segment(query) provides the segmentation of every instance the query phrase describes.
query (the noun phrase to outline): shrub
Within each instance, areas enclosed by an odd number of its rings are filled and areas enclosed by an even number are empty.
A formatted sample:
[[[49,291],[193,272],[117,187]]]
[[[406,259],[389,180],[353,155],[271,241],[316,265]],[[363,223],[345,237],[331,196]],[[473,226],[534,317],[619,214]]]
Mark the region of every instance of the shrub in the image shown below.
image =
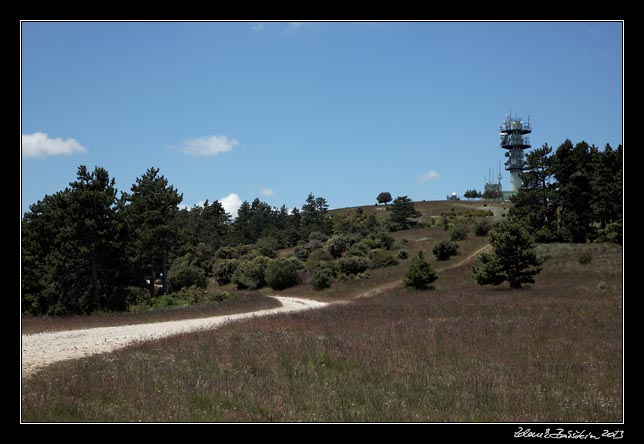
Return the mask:
[[[300,246],[295,247],[294,253],[296,258],[301,261],[306,261],[310,255],[311,251],[308,247],[309,246],[302,245],[298,245]]]
[[[190,254],[177,258],[168,271],[168,279],[171,289],[180,289],[194,285],[200,288],[205,288],[207,284],[206,276],[204,270],[194,265],[190,265]]]
[[[350,276],[353,275],[357,275],[364,272],[369,268],[370,264],[368,260],[364,257],[354,256],[349,256],[341,258],[337,261],[339,272],[342,274]]]
[[[268,257],[272,258],[276,257],[276,251],[279,247],[278,241],[274,238],[270,237],[263,237],[257,240],[256,245],[255,245],[259,255]]]
[[[265,270],[270,259],[263,256],[258,256],[251,260],[243,261],[240,263],[232,277],[232,283],[236,285],[238,289],[248,289],[253,290],[261,288],[266,285],[265,276]]]
[[[330,288],[332,279],[332,272],[328,268],[322,267],[318,267],[312,272],[311,281],[312,288],[315,290],[322,290]]]
[[[239,263],[239,259],[218,259],[213,265],[213,278],[217,281],[219,285],[225,285],[231,282],[233,276],[238,267]]]
[[[489,232],[492,228],[492,224],[487,220],[486,219],[482,219],[476,224],[475,229],[475,235],[478,236],[487,236]]]
[[[266,267],[265,272],[265,280],[267,285],[274,290],[282,290],[297,285],[299,279],[297,274],[298,270],[297,266],[292,260],[281,258],[270,260]]]
[[[409,253],[405,250],[400,250],[398,254],[398,258],[402,260],[406,260],[409,256]]]
[[[327,251],[325,250],[317,250],[311,253],[306,263],[308,269],[310,270],[316,267],[321,262],[331,261],[335,258]]]
[[[236,246],[230,246],[222,247],[217,250],[214,255],[215,259],[237,259],[247,254],[251,251],[251,245],[238,245]]]
[[[606,241],[622,245],[623,241],[623,225],[622,220],[618,220],[606,225],[604,231],[604,238]]]
[[[205,291],[195,286],[189,287],[185,287],[178,291],[140,302],[136,304],[132,304],[127,308],[131,312],[137,312],[149,310],[155,310],[188,305],[218,302],[236,297],[230,293],[219,291],[211,292]]]
[[[351,246],[347,251],[347,255],[350,256],[361,256],[365,257],[369,255],[370,250],[367,245],[361,242],[360,242]]]
[[[392,254],[385,250],[381,249],[375,249],[370,252],[369,256],[371,263],[371,268],[380,268],[398,264],[398,262]]]
[[[383,231],[379,231],[371,234],[369,236],[359,242],[364,245],[370,250],[379,248],[388,250],[392,248],[395,242],[395,240],[391,235]]]
[[[443,227],[444,231],[447,231],[449,228],[449,223],[450,225],[449,218],[444,215],[441,218],[441,224]]]
[[[448,260],[452,256],[458,254],[458,246],[456,243],[449,241],[442,241],[434,246],[433,253],[438,260]]]
[[[325,247],[328,252],[335,258],[341,257],[344,252],[348,249],[350,244],[350,240],[346,236],[342,235],[334,235],[329,238],[327,242]]]
[[[329,236],[322,232],[318,231],[314,231],[309,234],[308,239],[310,241],[319,241],[323,243],[327,241]]]
[[[592,262],[593,256],[591,252],[589,251],[581,251],[577,256],[578,262],[583,265],[588,264]]]
[[[408,268],[404,276],[403,283],[405,287],[421,290],[434,288],[431,285],[438,277],[431,265],[426,259],[422,251],[417,253],[419,254],[411,260]]]
[[[216,259],[233,259],[235,256],[235,249],[232,247],[228,246],[226,247],[221,247],[216,251],[214,255]]]
[[[467,231],[465,227],[461,225],[455,225],[457,226],[453,226],[449,231],[451,241],[456,241],[465,240],[467,237]]]

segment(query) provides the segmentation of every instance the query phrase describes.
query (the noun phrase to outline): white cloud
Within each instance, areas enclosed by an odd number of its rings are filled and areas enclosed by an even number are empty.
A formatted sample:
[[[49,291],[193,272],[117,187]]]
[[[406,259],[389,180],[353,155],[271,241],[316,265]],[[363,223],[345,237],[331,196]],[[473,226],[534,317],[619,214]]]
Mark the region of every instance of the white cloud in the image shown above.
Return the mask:
[[[22,153],[28,157],[43,157],[59,155],[69,155],[77,153],[85,153],[87,149],[74,139],[50,138],[47,134],[40,132],[36,132],[32,134],[22,134]]]
[[[421,184],[425,183],[428,181],[437,179],[440,177],[438,173],[434,170],[432,170],[420,176],[419,180],[417,181]]]
[[[285,34],[293,34],[297,32],[301,29],[306,26],[309,26],[313,23],[307,22],[288,22],[286,27],[284,31]]]
[[[262,188],[260,191],[261,194],[267,197],[272,196],[274,193],[274,191],[270,189],[266,188]]]
[[[210,136],[192,139],[185,141],[179,150],[187,154],[199,156],[213,156],[220,153],[232,151],[240,143],[234,139],[230,139],[226,136],[220,135],[215,136]]]
[[[262,33],[265,29],[265,23],[263,22],[255,22],[250,25],[252,30],[257,33]]]
[[[218,200],[228,214],[229,213],[234,219],[237,215],[237,213],[242,203],[242,201],[239,195],[235,193],[232,193]]]
[[[203,207],[205,200],[201,200],[197,202],[192,206],[190,206],[186,204],[182,203],[178,205],[178,207],[180,210],[184,209],[188,210],[192,210],[195,207]]]

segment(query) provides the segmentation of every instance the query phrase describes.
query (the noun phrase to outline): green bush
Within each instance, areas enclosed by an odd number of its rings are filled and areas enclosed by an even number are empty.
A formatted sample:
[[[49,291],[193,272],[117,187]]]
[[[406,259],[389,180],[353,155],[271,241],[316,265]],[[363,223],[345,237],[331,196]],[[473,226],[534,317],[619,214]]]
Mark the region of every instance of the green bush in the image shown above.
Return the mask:
[[[328,251],[324,250],[317,250],[311,253],[306,263],[307,269],[311,270],[317,266],[322,262],[332,261],[334,258]]]
[[[275,238],[271,237],[262,237],[256,242],[255,247],[258,251],[259,255],[264,256],[271,258],[276,258],[276,252],[279,248],[278,242]]]
[[[294,252],[296,258],[301,261],[306,261],[308,258],[311,252],[310,248],[307,247],[309,246],[303,245],[299,245],[295,247]]]
[[[189,254],[176,259],[168,271],[168,280],[171,289],[176,289],[176,290],[194,285],[200,288],[205,288],[207,284],[206,276],[204,270],[190,263],[192,254]]]
[[[486,219],[482,219],[476,224],[475,229],[475,235],[478,236],[487,236],[489,232],[492,228],[492,224],[487,220]]]
[[[350,239],[346,236],[341,234],[331,236],[326,243],[325,248],[334,258],[339,258],[349,248],[350,244]]]
[[[371,268],[380,268],[399,264],[395,257],[389,252],[385,250],[381,249],[375,249],[370,252],[369,256],[371,263]]]
[[[442,241],[434,246],[433,253],[438,260],[448,260],[452,256],[458,254],[458,246],[456,243],[449,241]]]
[[[217,259],[213,265],[213,278],[217,281],[219,285],[225,285],[231,282],[234,274],[239,264],[239,259]]]
[[[325,267],[319,267],[313,270],[311,278],[311,284],[313,289],[318,291],[330,288],[332,279],[332,271]]]
[[[464,226],[460,225],[455,225],[457,226],[453,226],[449,231],[451,241],[456,241],[465,240],[467,237],[467,230]]]
[[[421,290],[434,288],[431,285],[438,277],[431,265],[426,259],[422,251],[410,261],[409,266],[404,276],[403,281],[404,286],[410,288]]]
[[[135,304],[130,304],[128,310],[132,312],[137,312],[151,310],[156,310],[189,305],[219,302],[236,297],[232,294],[220,291],[209,292],[199,288],[194,286],[185,287],[178,291],[174,292],[151,299],[143,300]]]
[[[231,246],[221,247],[215,252],[214,257],[216,259],[238,259],[248,254],[252,250],[251,245],[239,245],[235,246]]]
[[[368,246],[361,242],[360,242],[351,246],[347,251],[347,256],[360,256],[364,257],[368,256],[370,250]]]
[[[339,272],[344,275],[350,276],[359,274],[365,272],[369,268],[370,264],[368,260],[364,257],[356,256],[349,256],[341,258],[337,261]]]
[[[327,241],[329,237],[325,233],[318,231],[314,231],[309,234],[308,239],[310,241],[319,241],[323,243]]]
[[[268,286],[274,290],[282,290],[297,285],[299,280],[298,277],[298,267],[294,261],[284,258],[278,258],[270,261],[266,267],[265,272],[265,279]]]
[[[384,231],[377,231],[379,232],[369,234],[367,237],[359,242],[364,245],[370,250],[379,248],[388,250],[392,248],[396,240],[388,233]]]
[[[408,259],[409,255],[410,254],[406,251],[408,250],[400,250],[398,254],[398,258],[402,260],[404,260]]]
[[[622,245],[623,241],[623,224],[621,219],[606,225],[605,229],[603,234],[606,241]]]
[[[581,251],[577,256],[578,262],[583,265],[584,265],[588,264],[592,262],[593,256],[591,252],[589,251]]]
[[[253,290],[261,288],[266,285],[265,276],[265,270],[270,259],[261,255],[251,260],[245,260],[240,263],[232,277],[231,281],[239,289],[248,289]]]

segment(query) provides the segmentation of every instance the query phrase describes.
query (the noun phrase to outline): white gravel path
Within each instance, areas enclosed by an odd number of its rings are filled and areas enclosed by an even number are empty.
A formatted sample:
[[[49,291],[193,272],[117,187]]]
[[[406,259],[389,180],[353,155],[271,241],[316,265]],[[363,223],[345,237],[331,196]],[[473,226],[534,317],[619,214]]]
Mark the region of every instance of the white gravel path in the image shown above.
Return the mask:
[[[22,371],[23,377],[28,376],[36,370],[52,363],[64,360],[75,359],[90,355],[110,352],[139,341],[161,338],[191,331],[212,329],[236,320],[267,315],[300,311],[325,307],[327,303],[298,298],[271,296],[281,302],[281,307],[245,313],[204,318],[110,327],[105,327],[57,332],[49,332],[26,335],[22,335]]]

